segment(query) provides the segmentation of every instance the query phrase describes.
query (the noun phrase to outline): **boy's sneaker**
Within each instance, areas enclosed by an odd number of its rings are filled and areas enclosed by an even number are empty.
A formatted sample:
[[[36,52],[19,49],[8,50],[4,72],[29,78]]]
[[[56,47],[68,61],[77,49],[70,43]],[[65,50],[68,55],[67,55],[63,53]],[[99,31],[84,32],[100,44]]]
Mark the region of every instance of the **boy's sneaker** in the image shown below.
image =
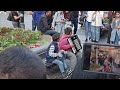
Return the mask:
[[[62,75],[63,79],[64,78],[67,76],[65,72],[63,72]]]

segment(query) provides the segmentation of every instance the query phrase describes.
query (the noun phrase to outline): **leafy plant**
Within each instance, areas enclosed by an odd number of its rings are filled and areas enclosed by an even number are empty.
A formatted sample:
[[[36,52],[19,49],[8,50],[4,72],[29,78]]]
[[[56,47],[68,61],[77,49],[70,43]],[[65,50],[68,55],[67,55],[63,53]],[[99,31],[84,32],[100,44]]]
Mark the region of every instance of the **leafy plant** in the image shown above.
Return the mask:
[[[42,43],[44,42],[42,41],[47,42],[44,37],[44,40],[42,40],[41,32],[34,32],[29,30],[25,30],[18,28],[14,28],[16,29],[3,27],[1,28],[0,29],[0,51],[4,50],[6,48],[14,46],[20,45],[28,47],[29,45],[37,43],[38,40],[40,44],[40,40],[42,45],[46,44],[47,43]]]

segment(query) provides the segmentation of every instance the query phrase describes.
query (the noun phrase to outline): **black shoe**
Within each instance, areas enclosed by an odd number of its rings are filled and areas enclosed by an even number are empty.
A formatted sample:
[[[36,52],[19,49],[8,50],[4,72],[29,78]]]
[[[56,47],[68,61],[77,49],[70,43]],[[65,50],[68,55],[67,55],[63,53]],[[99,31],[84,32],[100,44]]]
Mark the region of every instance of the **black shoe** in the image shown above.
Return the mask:
[[[96,41],[94,42],[98,43],[100,42]]]
[[[89,40],[87,39],[84,41],[87,42]]]
[[[111,43],[112,44],[114,44],[113,40]]]
[[[97,42],[95,40],[91,39],[91,42]]]
[[[91,37],[89,37],[89,40],[91,40]]]

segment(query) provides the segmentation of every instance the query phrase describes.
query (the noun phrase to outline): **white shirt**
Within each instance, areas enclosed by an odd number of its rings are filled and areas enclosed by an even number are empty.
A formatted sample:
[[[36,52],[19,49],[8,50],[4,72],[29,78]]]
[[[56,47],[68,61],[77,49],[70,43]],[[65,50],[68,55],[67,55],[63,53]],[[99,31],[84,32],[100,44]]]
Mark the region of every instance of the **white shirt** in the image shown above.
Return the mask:
[[[99,13],[97,10],[97,13],[91,16],[93,16],[92,20],[94,17],[95,19],[96,20],[92,21],[91,25],[94,26],[103,26],[102,23],[102,22],[104,11],[100,11]],[[95,12],[94,10],[93,14]]]
[[[88,11],[87,14],[87,18],[86,19],[88,22],[92,22],[92,17],[93,11]]]
[[[61,21],[65,18],[64,17],[63,11],[57,11],[54,16],[52,24],[52,27],[55,27],[55,23],[59,21]],[[59,22],[59,24],[60,24],[60,23]]]

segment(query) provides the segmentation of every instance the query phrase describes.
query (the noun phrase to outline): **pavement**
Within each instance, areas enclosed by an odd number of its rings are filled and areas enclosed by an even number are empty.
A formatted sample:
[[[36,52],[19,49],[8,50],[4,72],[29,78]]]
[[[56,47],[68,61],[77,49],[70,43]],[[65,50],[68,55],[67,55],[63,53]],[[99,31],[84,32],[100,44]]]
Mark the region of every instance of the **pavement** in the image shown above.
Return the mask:
[[[7,11],[7,14],[3,13],[4,12],[0,13],[0,27],[13,27],[11,21],[8,21],[7,18],[9,14],[10,11]],[[27,30],[31,30],[32,28],[32,16],[30,15],[25,14],[24,17],[25,29]],[[80,25],[78,25],[79,27],[78,28],[77,34],[80,39],[82,44],[85,42],[85,30],[84,29],[80,27]],[[105,45],[106,41],[107,43],[106,38],[102,39],[101,39],[99,43],[104,43]],[[89,42],[90,42],[90,41],[89,40]]]

